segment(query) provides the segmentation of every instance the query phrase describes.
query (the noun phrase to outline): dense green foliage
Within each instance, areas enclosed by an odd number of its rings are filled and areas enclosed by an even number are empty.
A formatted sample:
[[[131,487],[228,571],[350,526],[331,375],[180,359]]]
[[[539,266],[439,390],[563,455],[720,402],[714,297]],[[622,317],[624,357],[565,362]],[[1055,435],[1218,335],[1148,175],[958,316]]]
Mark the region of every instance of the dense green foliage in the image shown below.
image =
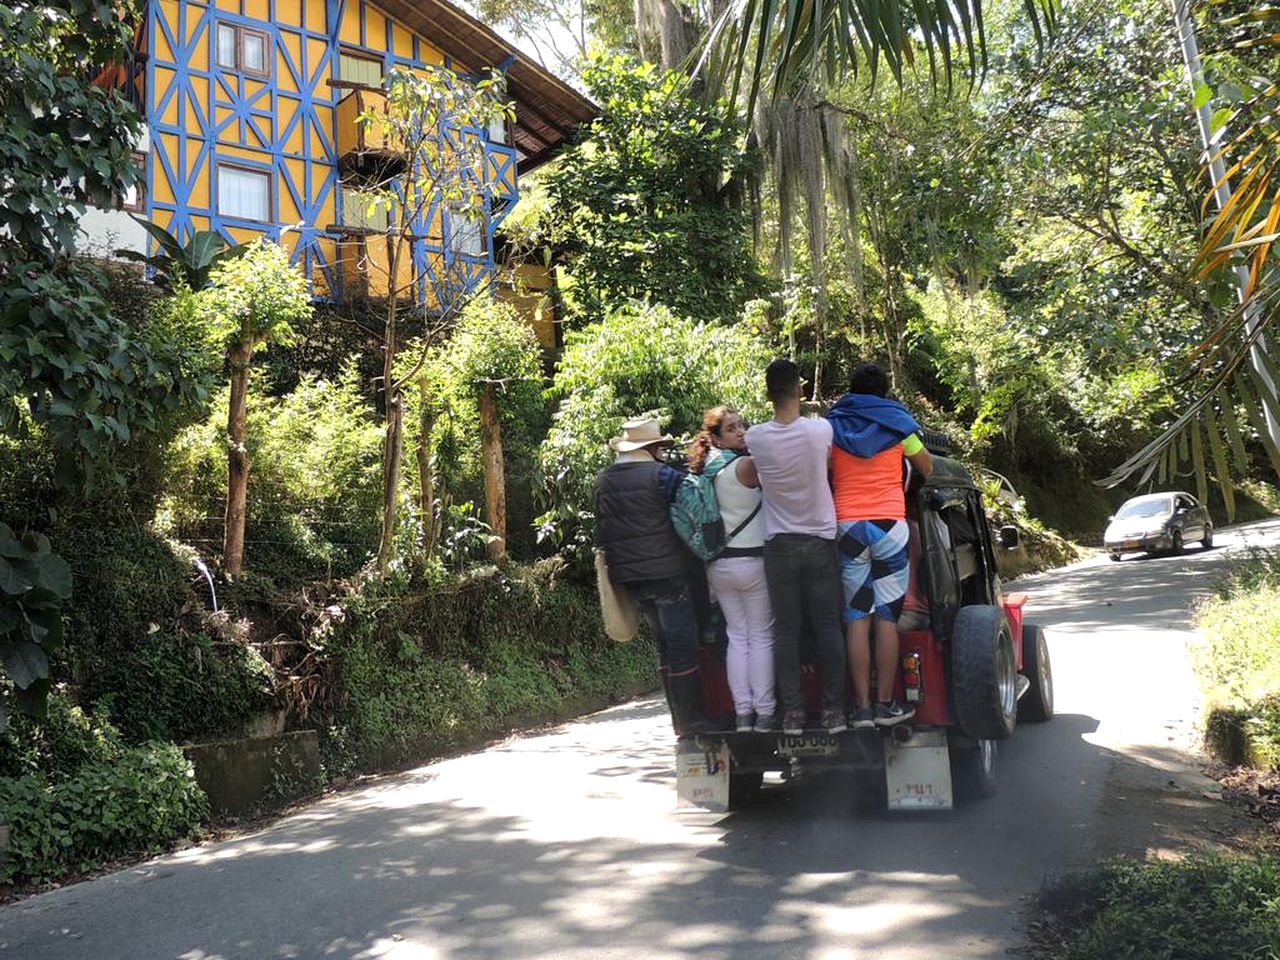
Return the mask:
[[[1040,954],[1058,960],[1111,960],[1118,957],[1139,957],[1166,960],[1217,960],[1224,958],[1267,957],[1280,953],[1280,864],[1271,855],[1257,858],[1195,858],[1179,861],[1112,860],[1083,877],[1072,878],[1047,895],[1066,903],[1057,920],[1062,942],[1045,948]]]
[[[595,321],[607,307],[632,298],[664,304],[677,313],[706,320],[732,320],[761,284],[749,246],[749,214],[742,200],[745,179],[755,161],[745,147],[745,129],[730,118],[726,106],[704,106],[691,94],[687,77],[646,64],[634,65],[621,58],[600,58],[587,67],[583,79],[603,112],[545,176],[549,242],[566,258],[573,283],[566,291],[577,317]]]
[[[306,277],[290,262],[288,253],[280,244],[264,241],[249,246],[239,255],[218,262],[209,273],[209,288],[199,291],[199,308],[216,337],[225,339],[229,346],[241,346],[252,351],[260,350],[269,340],[288,341],[292,336],[292,326],[310,315],[311,305]]]
[[[86,0],[54,0],[43,5],[0,5],[0,58],[6,66],[0,79],[0,152],[7,178],[0,194],[0,219],[7,229],[4,246],[17,245],[28,251],[68,251],[73,247],[77,220],[87,203],[107,209],[141,175],[132,158],[132,146],[141,130],[139,113],[120,91],[87,83],[85,69],[125,61],[131,40],[135,3],[115,5]]]
[[[160,743],[112,751],[109,756],[83,763],[67,778],[51,781],[39,773],[12,778],[0,777],[0,818],[12,825],[8,851],[0,872],[0,882],[36,882],[59,877],[68,872],[94,868],[110,858],[162,846],[182,835],[197,830],[208,817],[208,801],[195,780],[190,763],[177,747]]]
[[[87,82],[85,67],[124,62],[131,38],[130,9],[80,0],[60,0],[37,7],[0,6],[0,57],[6,66],[0,79],[0,151],[6,173],[0,196],[0,220],[6,228],[0,247],[0,430],[19,431],[23,414],[45,429],[59,456],[58,477],[65,485],[110,471],[112,455],[142,434],[163,432],[183,406],[200,400],[205,384],[191,376],[182,356],[183,344],[159,323],[134,329],[113,314],[103,296],[104,278],[99,269],[72,258],[77,220],[88,204],[109,208],[138,177],[131,148],[142,128],[136,108],[117,90]]]
[[[704,410],[722,402],[737,406],[748,420],[758,421],[766,412],[763,396],[763,371],[772,357],[765,343],[741,325],[727,326],[710,325],[683,318],[664,308],[629,304],[612,311],[603,321],[569,334],[550,394],[559,402],[549,431],[539,453],[542,476],[541,494],[549,510],[539,521],[543,533],[563,544],[583,534],[582,518],[592,510],[592,479],[611,457],[607,443],[625,420],[644,415],[657,416],[672,435],[688,438],[699,429]]]
[[[1193,652],[1198,675],[1211,701],[1206,726],[1206,744],[1220,759],[1233,764],[1246,763],[1269,769],[1280,765],[1280,554],[1257,554],[1236,565],[1215,596],[1199,607],[1196,618],[1200,634]]]
[[[162,315],[136,328],[115,316],[102,291],[107,282],[99,269],[77,260],[63,259],[51,266],[32,256],[9,258],[0,248],[0,388],[0,427],[10,434],[24,429],[23,415],[45,431],[57,454],[57,479],[66,486],[113,471],[123,447],[148,435],[162,435],[172,430],[191,407],[204,401],[209,386],[208,369],[189,356],[188,330]]]
[[[362,378],[351,363],[332,381],[307,374],[284,396],[261,396],[248,409],[247,449],[252,465],[247,533],[250,550],[258,543],[273,559],[264,575],[288,582],[329,575],[348,576],[365,560],[376,541],[378,525],[378,484],[381,432],[363,392]],[[202,552],[221,542],[222,504],[227,482],[225,439],[227,392],[223,389],[215,399],[207,419],[183,431],[168,449],[166,495],[161,505],[159,528],[179,540],[196,545]]]
[[[62,646],[63,630],[61,615],[62,603],[71,595],[72,583],[71,569],[65,560],[52,552],[47,536],[31,533],[18,537],[6,524],[0,523],[0,660],[13,687],[13,703],[29,712],[41,713],[51,677],[49,658]],[[10,700],[9,690],[2,690],[0,698],[0,730],[4,729]]]
[[[565,579],[559,563],[551,560],[540,566],[503,572],[482,572],[441,588],[386,595],[369,588],[345,604],[343,621],[326,645],[338,679],[335,722],[338,739],[351,759],[361,770],[399,763],[526,722],[559,716],[567,703],[592,704],[620,699],[656,685],[656,658],[650,641],[616,644],[604,638],[594,589]]]

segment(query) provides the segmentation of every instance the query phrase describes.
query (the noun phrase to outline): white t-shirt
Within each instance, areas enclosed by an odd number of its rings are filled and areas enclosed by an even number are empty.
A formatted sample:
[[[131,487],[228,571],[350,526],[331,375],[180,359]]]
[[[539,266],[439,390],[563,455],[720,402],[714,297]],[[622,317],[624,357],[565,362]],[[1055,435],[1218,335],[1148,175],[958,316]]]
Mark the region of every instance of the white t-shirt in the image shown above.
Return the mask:
[[[833,437],[831,425],[827,420],[802,417],[788,424],[771,421],[752,426],[748,431],[746,441],[755,463],[763,491],[764,537],[768,540],[781,533],[804,534],[830,539],[836,537],[836,516],[828,475],[828,464]]]

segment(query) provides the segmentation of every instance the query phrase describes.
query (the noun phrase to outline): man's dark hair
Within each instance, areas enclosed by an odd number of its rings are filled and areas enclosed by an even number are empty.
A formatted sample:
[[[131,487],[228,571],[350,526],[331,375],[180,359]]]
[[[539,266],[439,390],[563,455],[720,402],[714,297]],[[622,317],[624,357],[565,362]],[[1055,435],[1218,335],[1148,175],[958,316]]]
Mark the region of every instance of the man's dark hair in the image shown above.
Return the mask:
[[[889,382],[885,371],[875,363],[865,363],[856,367],[852,372],[849,389],[851,393],[872,395],[880,397],[886,397],[889,390]]]
[[[796,364],[784,357],[771,362],[766,371],[766,387],[768,398],[773,402],[790,399],[797,394],[801,380],[800,371]]]

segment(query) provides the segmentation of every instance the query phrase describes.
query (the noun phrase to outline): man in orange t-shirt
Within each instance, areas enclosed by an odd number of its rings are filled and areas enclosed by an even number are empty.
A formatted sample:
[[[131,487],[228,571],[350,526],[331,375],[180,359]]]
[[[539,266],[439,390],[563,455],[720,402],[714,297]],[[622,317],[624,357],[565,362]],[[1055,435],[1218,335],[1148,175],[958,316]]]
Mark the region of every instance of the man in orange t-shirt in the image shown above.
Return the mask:
[[[933,465],[919,435],[920,426],[899,402],[888,398],[888,378],[876,364],[862,364],[852,372],[850,392],[834,405],[827,415],[833,426],[832,468],[848,653],[856,705],[850,724],[855,728],[892,725],[910,718],[915,710],[894,700],[899,644],[897,627],[909,581],[909,529],[906,518],[904,461],[927,477]],[[871,656],[870,631],[874,616],[876,633],[877,696],[873,705],[870,688]]]

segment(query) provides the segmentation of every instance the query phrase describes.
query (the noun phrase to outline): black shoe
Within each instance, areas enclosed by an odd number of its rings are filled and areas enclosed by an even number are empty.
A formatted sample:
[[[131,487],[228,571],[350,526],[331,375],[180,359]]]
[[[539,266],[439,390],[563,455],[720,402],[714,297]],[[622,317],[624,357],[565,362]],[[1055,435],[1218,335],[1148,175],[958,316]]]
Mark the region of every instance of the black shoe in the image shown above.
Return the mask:
[[[910,719],[915,715],[915,707],[905,706],[894,700],[887,702],[878,702],[875,706],[875,715],[874,722],[876,726],[886,727],[895,725]]]
[[[831,709],[822,711],[821,725],[828,734],[836,734],[844,732],[848,729],[846,718],[842,710]]]
[[[875,713],[871,707],[858,707],[849,714],[849,724],[851,728],[856,730],[863,729],[873,729],[875,725]]]
[[[784,735],[793,736],[800,736],[804,734],[805,722],[805,715],[803,711],[785,711],[783,715],[782,727]]]
[[[771,713],[763,716],[757,715],[754,727],[754,731],[758,733],[774,733],[778,732],[778,717],[776,713]]]

